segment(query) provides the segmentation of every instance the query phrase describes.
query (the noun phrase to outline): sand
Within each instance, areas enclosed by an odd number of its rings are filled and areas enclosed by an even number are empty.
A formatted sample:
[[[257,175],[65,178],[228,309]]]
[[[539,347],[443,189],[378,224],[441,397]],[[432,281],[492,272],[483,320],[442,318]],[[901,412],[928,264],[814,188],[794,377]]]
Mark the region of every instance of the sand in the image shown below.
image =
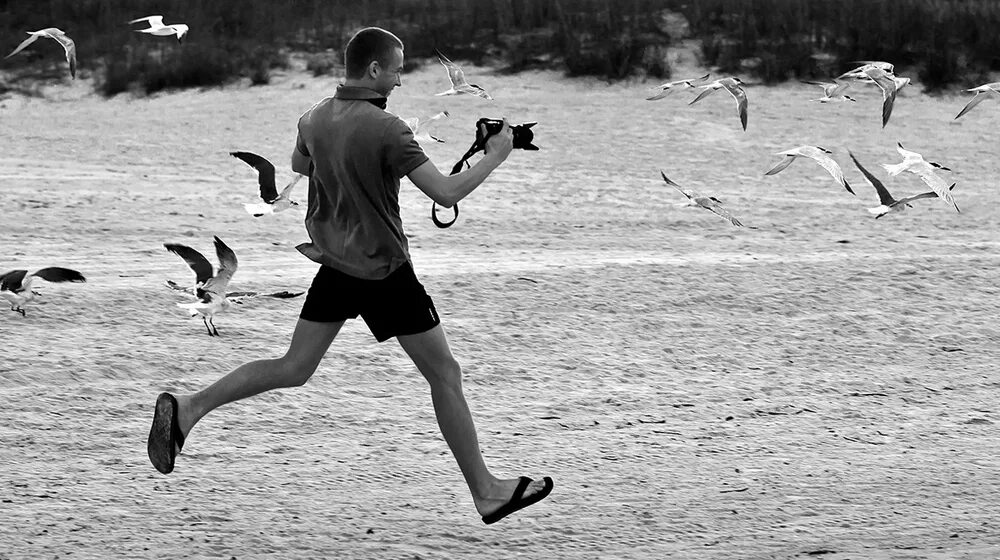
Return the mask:
[[[643,100],[653,82],[608,83],[538,71],[508,76],[469,66],[466,73],[499,101],[432,96],[445,88],[441,69],[433,64],[406,76],[388,108],[405,117],[451,111],[432,131],[448,142],[425,147],[437,166],[447,171],[472,141],[474,121],[482,115],[534,122],[539,152],[518,152],[462,204],[458,224],[445,231],[432,226],[429,200],[405,180],[400,199],[416,271],[434,298],[464,377],[487,462],[501,476],[553,476],[557,485],[549,499],[497,525],[483,526],[436,426],[426,384],[395,342],[376,344],[362,321],[349,322],[306,386],[267,394],[216,410],[192,431],[173,475],[158,474],[146,459],[145,442],[156,393],[196,391],[244,361],[283,354],[302,301],[255,300],[217,317],[218,339],[174,305],[185,297],[163,286],[166,278],[188,284],[194,276],[162,243],[185,243],[210,254],[213,234],[225,240],[241,258],[233,290],[306,289],[317,267],[293,249],[306,238],[299,209],[254,220],[241,207],[255,198],[255,175],[227,152],[246,149],[271,158],[285,182],[297,117],[340,81],[289,70],[270,84],[101,99],[85,80],[45,88],[46,98],[10,97],[0,101],[3,269],[72,266],[87,275],[87,284],[39,284],[44,295],[21,315],[1,310],[0,558],[698,558],[951,559],[1000,557],[996,368],[1000,360],[998,285],[1000,220],[995,137],[1000,109],[989,101],[955,122],[966,96],[928,97],[913,85],[901,93],[889,126],[880,128],[878,91],[859,88],[857,104],[815,105],[817,87],[749,85],[749,130],[741,131],[732,99],[720,92],[689,108],[686,92],[654,103]],[[865,211],[877,198],[847,157],[846,148],[884,180],[879,163],[896,163],[896,141],[950,167],[961,214],[934,199],[876,221]],[[859,196],[850,196],[814,163],[799,160],[777,176],[764,177],[779,151],[804,143],[832,148]],[[676,182],[716,196],[751,229],[736,229],[708,212],[676,206],[681,195],[661,182],[660,169]],[[885,180],[897,196],[924,190],[916,176]]]

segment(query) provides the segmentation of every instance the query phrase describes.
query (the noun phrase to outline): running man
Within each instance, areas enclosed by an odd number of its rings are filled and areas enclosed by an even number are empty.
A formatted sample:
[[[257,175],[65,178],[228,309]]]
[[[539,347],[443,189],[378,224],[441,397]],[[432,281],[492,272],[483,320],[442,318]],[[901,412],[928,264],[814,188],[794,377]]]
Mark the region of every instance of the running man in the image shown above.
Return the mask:
[[[310,177],[306,228],[312,241],[298,246],[298,250],[321,266],[310,287],[288,349],[282,358],[247,362],[199,392],[188,395],[159,394],[148,439],[148,457],[160,473],[169,474],[189,432],[203,416],[222,405],[275,389],[302,386],[313,374],[346,320],[361,316],[379,343],[395,337],[429,384],[438,425],[463,474],[483,523],[491,524],[546,497],[554,486],[550,477],[499,479],[490,472],[480,451],[477,432],[462,390],[462,370],[452,354],[433,302],[413,272],[398,207],[399,180],[405,176],[440,206],[450,207],[472,192],[508,157],[513,147],[512,133],[505,119],[502,131],[488,139],[484,156],[471,169],[445,177],[422,151],[405,122],[384,110],[388,95],[400,84],[404,61],[403,44],[393,33],[371,26],[356,33],[345,47],[346,79],[333,96],[321,100],[300,118],[291,169]]]

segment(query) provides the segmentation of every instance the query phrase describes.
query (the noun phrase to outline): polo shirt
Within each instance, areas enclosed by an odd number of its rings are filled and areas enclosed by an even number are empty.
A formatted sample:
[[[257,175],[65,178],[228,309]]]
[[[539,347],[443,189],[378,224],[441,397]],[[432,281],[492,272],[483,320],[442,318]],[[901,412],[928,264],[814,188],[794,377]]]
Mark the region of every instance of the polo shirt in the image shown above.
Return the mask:
[[[324,98],[299,118],[296,149],[310,160],[310,179],[305,225],[311,241],[296,246],[300,252],[315,262],[326,265],[352,276],[364,279],[382,279],[410,260],[407,239],[403,231],[398,202],[400,179],[428,160],[409,127],[399,118],[383,109],[385,98],[376,91],[366,88],[340,85],[333,97]]]

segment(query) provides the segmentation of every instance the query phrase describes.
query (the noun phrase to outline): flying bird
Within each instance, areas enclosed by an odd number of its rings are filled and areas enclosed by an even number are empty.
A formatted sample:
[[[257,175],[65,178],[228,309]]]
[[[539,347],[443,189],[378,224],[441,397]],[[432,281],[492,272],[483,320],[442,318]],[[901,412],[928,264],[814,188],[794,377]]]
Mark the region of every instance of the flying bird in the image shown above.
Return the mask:
[[[737,108],[744,132],[747,126],[747,114],[748,100],[745,92],[742,88],[743,83],[739,78],[733,77],[727,77],[712,82],[700,87],[704,90],[688,104],[693,104],[705,97],[718,90],[723,88],[729,92],[737,102]]]
[[[428,142],[436,142],[443,143],[444,141],[430,134],[423,129],[429,126],[435,121],[451,115],[446,111],[442,111],[432,116],[421,119],[417,117],[403,119],[404,123],[411,129],[415,139],[419,142],[423,141]]]
[[[953,206],[960,212],[960,210],[951,193],[948,184],[933,171],[939,169],[946,171],[952,170],[937,163],[926,161],[921,154],[904,149],[901,143],[897,143],[897,150],[903,157],[903,161],[898,164],[881,164],[890,176],[895,176],[905,171],[915,174],[944,201]]]
[[[18,45],[6,58],[13,56],[27,47],[38,39],[43,37],[52,39],[59,43],[64,49],[66,59],[69,64],[71,78],[75,79],[77,64],[75,42],[71,39],[61,30],[55,27],[51,27],[37,31],[27,32],[30,36]]]
[[[19,269],[10,271],[0,275],[0,295],[10,303],[12,311],[19,313],[23,316],[27,316],[23,306],[42,294],[32,289],[33,279],[37,277],[53,283],[66,282],[86,282],[85,278],[79,271],[60,267],[47,267],[28,274],[27,270]]]
[[[270,214],[286,210],[292,206],[297,206],[299,203],[290,199],[290,193],[302,176],[298,173],[293,180],[279,193],[276,188],[275,177],[275,166],[265,158],[251,152],[235,151],[229,154],[243,161],[255,169],[258,173],[258,181],[262,203],[244,204],[246,211],[255,217],[260,217],[266,214]]]
[[[878,69],[890,74],[894,72],[894,65],[890,63],[881,61],[854,61],[855,64],[860,64],[862,65],[837,77],[838,80],[845,79],[852,79],[867,82],[873,79],[867,75],[867,70],[874,69]]]
[[[957,119],[962,116],[985,99],[988,97],[1000,96],[1000,82],[996,82],[986,84],[973,88],[964,90],[968,92],[976,92],[976,95],[971,99],[954,119]]]
[[[142,22],[148,22],[149,28],[135,30],[135,31],[150,34],[156,36],[165,36],[176,35],[178,42],[180,43],[189,30],[189,26],[181,23],[167,25],[163,24],[163,15],[153,15],[129,21],[129,25]]]
[[[656,94],[646,98],[648,100],[658,100],[664,98],[674,91],[676,87],[683,86],[683,89],[693,88],[695,83],[699,83],[707,80],[710,75],[709,73],[699,78],[680,80],[665,83],[655,87],[653,90],[658,90]]]
[[[742,223],[723,207],[718,199],[710,196],[706,197],[691,189],[682,187],[668,178],[661,169],[661,176],[666,183],[674,187],[683,194],[689,200],[684,206],[699,207],[708,210],[729,221],[733,226],[742,227]]]
[[[178,244],[163,244],[167,250],[181,257],[195,273],[196,279],[194,290],[198,301],[190,303],[178,303],[177,306],[188,311],[192,316],[201,315],[210,336],[219,336],[213,321],[214,315],[222,312],[229,308],[231,303],[226,296],[226,289],[237,269],[238,263],[235,253],[222,240],[215,236],[214,241],[217,256],[220,265],[218,271],[214,273],[212,265],[200,252],[187,246]]]
[[[938,194],[933,191],[926,192],[908,196],[897,200],[889,192],[882,182],[865,168],[850,151],[847,152],[857,167],[876,191],[880,202],[879,206],[866,209],[877,219],[889,213],[902,211],[909,207],[912,207],[910,203],[916,200],[927,198],[937,198]],[[950,191],[955,187],[954,183],[949,188]]]
[[[804,84],[817,85],[822,87],[824,92],[824,97],[811,100],[823,103],[841,101],[847,101],[856,102],[855,99],[842,93],[850,86],[850,82],[841,82],[837,81],[831,82],[809,81],[803,81]]]
[[[494,100],[484,89],[477,85],[468,83],[461,68],[446,57],[440,51],[436,51],[438,57],[440,62],[447,70],[452,85],[450,89],[434,95],[439,96],[443,96],[463,94],[468,94],[477,96],[487,100]]]
[[[901,87],[909,83],[909,78],[899,78],[879,68],[867,68],[864,73],[882,90],[883,96],[882,119],[882,127],[884,128],[888,121],[892,112],[897,93]]]
[[[834,152],[821,147],[815,146],[804,145],[775,154],[785,156],[783,160],[774,165],[765,175],[773,175],[778,173],[786,168],[798,157],[805,157],[814,160],[822,167],[829,172],[832,177],[851,194],[855,194],[853,190],[847,181],[839,165],[833,159],[828,156]]]

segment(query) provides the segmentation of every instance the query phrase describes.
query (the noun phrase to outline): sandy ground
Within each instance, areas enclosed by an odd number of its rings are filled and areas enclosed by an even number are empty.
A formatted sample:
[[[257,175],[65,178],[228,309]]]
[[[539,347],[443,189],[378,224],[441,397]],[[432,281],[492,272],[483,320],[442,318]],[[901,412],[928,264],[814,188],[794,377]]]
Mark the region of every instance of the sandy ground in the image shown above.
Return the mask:
[[[289,71],[270,84],[103,100],[84,81],[47,88],[45,99],[13,97],[0,101],[3,269],[72,266],[87,275],[87,284],[39,285],[44,295],[21,315],[1,312],[0,558],[694,558],[952,559],[1000,557],[998,411],[1000,218],[996,152],[1000,108],[990,100],[954,122],[967,97],[928,98],[914,86],[901,93],[890,125],[880,129],[878,92],[862,88],[857,105],[818,105],[811,86],[750,87],[749,130],[740,130],[732,99],[720,92],[689,108],[690,93],[647,103],[648,82],[606,83],[543,73],[503,76],[472,66],[466,72],[499,101],[438,97],[444,74],[432,65],[405,77],[389,108],[404,117],[451,111],[435,132],[448,142],[426,148],[444,170],[469,146],[477,117],[506,115],[514,122],[536,120],[538,152],[518,152],[465,202],[456,227],[438,231],[428,219],[430,202],[407,181],[400,196],[416,270],[434,298],[465,376],[487,461],[500,475],[553,475],[557,486],[548,500],[498,525],[483,526],[435,424],[425,383],[395,342],[376,344],[361,321],[349,323],[308,385],[233,404],[208,416],[191,434],[173,475],[161,476],[146,460],[145,441],[156,393],[199,389],[244,361],[281,354],[302,302],[256,300],[218,317],[219,339],[174,306],[185,297],[162,286],[165,278],[187,283],[193,275],[162,243],[180,241],[210,253],[212,235],[220,235],[241,258],[232,289],[306,289],[317,267],[293,249],[306,239],[300,210],[253,220],[241,207],[255,198],[255,174],[227,152],[251,150],[274,160],[284,181],[298,116],[339,82]],[[896,141],[952,168],[961,215],[936,200],[876,221],[865,210],[876,198],[845,154],[848,147],[881,178],[879,163],[896,163]],[[860,196],[853,198],[812,162],[800,161],[774,177],[763,176],[781,150],[807,143],[833,148]],[[675,206],[681,195],[661,183],[659,169],[678,182],[718,197],[752,229],[735,229],[707,212]],[[913,175],[885,180],[898,196],[924,189]]]

